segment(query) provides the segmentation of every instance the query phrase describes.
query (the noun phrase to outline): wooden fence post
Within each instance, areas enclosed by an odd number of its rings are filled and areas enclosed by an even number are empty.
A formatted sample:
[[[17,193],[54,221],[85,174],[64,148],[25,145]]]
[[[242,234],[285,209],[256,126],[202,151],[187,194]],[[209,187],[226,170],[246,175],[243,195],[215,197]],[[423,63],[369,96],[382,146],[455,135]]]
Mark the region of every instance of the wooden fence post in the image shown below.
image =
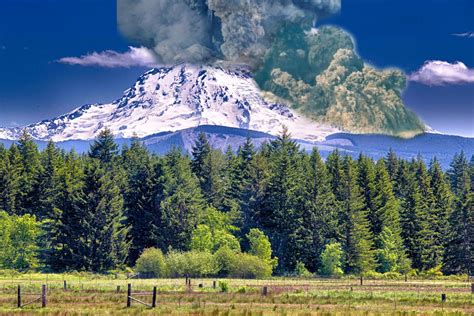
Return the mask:
[[[363,277],[361,274],[360,279],[360,284],[362,287],[363,283]]]
[[[268,288],[269,287],[265,286],[263,288],[262,294],[263,296],[267,296],[268,294]]]
[[[474,294],[474,283],[471,283],[471,294]]]
[[[20,308],[21,308],[21,287],[22,286],[18,285],[17,294],[17,307]]]
[[[63,282],[63,287],[64,291],[67,291],[67,282],[65,279]]]
[[[156,307],[157,293],[157,288],[158,287],[154,286],[153,291],[152,304],[152,308],[155,308]]]
[[[214,279],[213,284],[213,289],[216,289],[216,282]],[[474,284],[473,285],[474,287]]]
[[[131,303],[132,287],[130,283],[128,284],[127,295],[127,308],[130,308],[131,307]]]
[[[42,307],[45,308],[47,304],[46,299],[46,285],[43,284],[42,287],[41,299],[42,303]]]
[[[120,285],[118,285],[116,291],[116,293],[120,293]]]

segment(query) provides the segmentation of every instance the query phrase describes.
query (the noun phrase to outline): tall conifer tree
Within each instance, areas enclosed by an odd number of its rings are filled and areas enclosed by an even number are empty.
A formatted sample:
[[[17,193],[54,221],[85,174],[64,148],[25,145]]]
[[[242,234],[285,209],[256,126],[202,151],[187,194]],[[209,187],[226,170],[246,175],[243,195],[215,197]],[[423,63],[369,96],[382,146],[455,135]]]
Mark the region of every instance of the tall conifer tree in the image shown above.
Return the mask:
[[[344,235],[343,240],[343,246],[345,253],[345,263],[347,272],[352,273],[363,274],[371,270],[375,269],[375,254],[373,244],[373,235],[371,234],[369,221],[367,217],[367,212],[364,208],[363,196],[360,188],[357,183],[357,172],[354,163],[351,158],[347,156],[343,162],[343,173],[340,185],[340,191],[342,195],[342,205],[340,218],[342,219]]]
[[[444,261],[445,263],[444,268],[445,272],[452,273],[464,273],[472,275],[474,271],[474,194],[471,185],[471,178],[470,169],[464,153],[460,153],[455,156],[451,164],[448,174],[451,184],[452,189],[455,195],[454,208],[449,218],[450,228]]]
[[[191,170],[190,160],[177,149],[174,149],[165,156],[163,171],[163,186],[162,193],[157,198],[160,203],[161,215],[159,233],[160,248],[166,250],[170,248],[177,250],[189,250],[192,233],[199,222],[204,210],[204,202],[199,187],[199,183],[196,177]]]

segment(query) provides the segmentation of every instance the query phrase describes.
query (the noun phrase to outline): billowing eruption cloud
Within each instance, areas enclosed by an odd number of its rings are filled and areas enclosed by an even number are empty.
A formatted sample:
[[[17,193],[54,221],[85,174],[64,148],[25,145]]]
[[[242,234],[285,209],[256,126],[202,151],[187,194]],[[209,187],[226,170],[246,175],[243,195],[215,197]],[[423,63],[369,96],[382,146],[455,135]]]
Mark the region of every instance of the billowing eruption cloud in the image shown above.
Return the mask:
[[[306,33],[296,26],[282,29],[266,55],[262,66],[255,74],[255,78],[261,88],[291,102],[303,112],[321,121],[326,121],[351,132],[372,133],[381,133],[407,137],[422,132],[425,128],[416,115],[404,106],[401,95],[406,85],[406,75],[397,69],[378,70],[364,63],[356,52],[352,37],[345,31],[336,27],[324,26]]]
[[[249,65],[254,71],[255,79],[261,88],[284,103],[289,103],[308,115],[320,121],[325,121],[351,132],[378,133],[407,136],[423,132],[425,126],[416,116],[404,106],[401,95],[406,83],[405,73],[395,69],[380,71],[366,64],[356,53],[353,39],[348,33],[338,27],[315,27],[317,19],[340,11],[341,0],[118,0],[118,21],[121,32],[136,45],[142,45],[155,51],[158,63],[169,64],[185,62],[198,64],[220,62]]]
[[[319,16],[330,14],[339,11],[341,5],[340,0],[118,0],[118,22],[121,33],[133,42],[153,49],[156,53],[159,62],[169,64],[180,62],[203,63],[218,59],[225,60],[236,63],[245,63],[251,65],[255,65],[259,63],[273,42],[274,37],[285,24],[297,24],[303,29],[309,30]]]

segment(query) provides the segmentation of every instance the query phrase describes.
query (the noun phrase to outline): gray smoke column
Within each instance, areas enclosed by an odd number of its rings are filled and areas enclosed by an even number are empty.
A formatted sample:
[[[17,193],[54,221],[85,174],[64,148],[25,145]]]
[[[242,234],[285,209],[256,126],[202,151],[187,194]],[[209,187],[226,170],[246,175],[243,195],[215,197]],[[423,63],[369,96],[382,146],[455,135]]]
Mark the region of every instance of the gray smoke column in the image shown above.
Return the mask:
[[[334,13],[339,11],[341,5],[340,0],[117,0],[118,10],[118,26],[124,36],[136,44],[147,46],[155,51],[159,62],[169,64],[180,62],[204,63],[219,59],[237,63],[244,63],[254,66],[259,64],[272,44],[275,36],[285,25],[297,25],[304,30],[309,30],[320,16]]]

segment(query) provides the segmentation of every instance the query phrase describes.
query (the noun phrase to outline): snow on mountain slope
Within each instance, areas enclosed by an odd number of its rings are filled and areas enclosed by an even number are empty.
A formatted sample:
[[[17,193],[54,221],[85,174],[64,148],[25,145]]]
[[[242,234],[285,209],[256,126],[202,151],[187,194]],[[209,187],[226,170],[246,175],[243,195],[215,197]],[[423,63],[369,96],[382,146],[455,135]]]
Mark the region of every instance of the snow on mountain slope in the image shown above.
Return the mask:
[[[310,141],[319,141],[339,130],[329,126],[314,122],[284,105],[268,102],[262,97],[259,89],[249,73],[244,70],[227,70],[217,67],[181,64],[173,67],[152,69],[140,77],[132,88],[127,90],[121,98],[110,104],[93,104],[85,105],[65,115],[25,127],[35,139],[42,140],[64,141],[69,140],[86,140],[94,138],[101,129],[108,127],[117,137],[128,138],[134,136],[143,137],[161,132],[169,131],[173,132],[203,125],[214,125],[254,130],[274,135],[280,134],[283,125],[288,127],[294,138]],[[0,139],[17,139],[22,128],[0,129]]]

